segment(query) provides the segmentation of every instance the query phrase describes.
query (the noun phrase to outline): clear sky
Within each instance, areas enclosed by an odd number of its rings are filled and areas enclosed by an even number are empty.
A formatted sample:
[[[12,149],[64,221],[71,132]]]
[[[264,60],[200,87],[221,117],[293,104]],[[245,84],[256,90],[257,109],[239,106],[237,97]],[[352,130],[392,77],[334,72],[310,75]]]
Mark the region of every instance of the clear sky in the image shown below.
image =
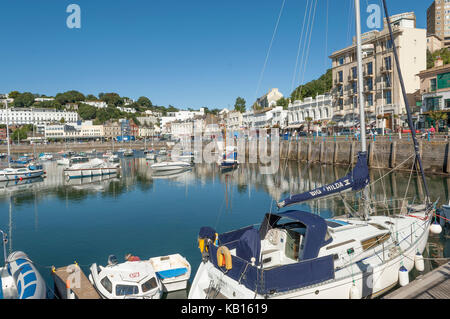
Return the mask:
[[[248,108],[256,98],[275,86],[287,97],[291,92],[299,41],[307,5],[316,0],[196,0],[190,1],[180,0],[4,0],[0,4],[0,32],[1,36],[0,57],[0,93],[7,93],[13,90],[51,95],[73,89],[86,94],[96,94],[103,92],[116,92],[121,95],[136,99],[141,96],[148,96],[154,104],[182,108],[192,107],[233,108],[236,97],[245,97]],[[316,9],[308,59],[304,35],[299,57],[306,61],[303,73],[299,63],[294,87],[320,76],[331,66],[329,54],[350,44],[354,31],[353,0],[318,0]],[[416,12],[418,28],[426,28],[426,10],[433,0],[388,0],[390,15],[411,11]],[[65,23],[69,15],[66,11],[68,4],[78,4],[81,9],[81,29],[69,29]],[[365,10],[369,4],[381,4],[380,0],[361,0],[362,23],[363,31],[367,31],[366,22],[368,15]],[[261,75],[278,17],[283,3],[284,7],[263,76]]]

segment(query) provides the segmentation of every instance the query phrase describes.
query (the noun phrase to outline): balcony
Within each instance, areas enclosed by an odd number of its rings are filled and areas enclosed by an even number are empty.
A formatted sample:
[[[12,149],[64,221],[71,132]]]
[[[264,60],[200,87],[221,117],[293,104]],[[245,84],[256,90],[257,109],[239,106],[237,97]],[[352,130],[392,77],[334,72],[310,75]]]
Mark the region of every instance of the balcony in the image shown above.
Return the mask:
[[[366,71],[364,71],[363,74],[364,78],[373,78],[374,74],[373,76],[373,72],[369,73]]]
[[[338,79],[338,78],[334,80],[334,84],[337,86],[338,85],[342,85],[343,84],[343,80],[342,79]]]
[[[382,66],[380,69],[380,72],[383,73],[383,74],[392,72],[392,71],[391,67],[387,68],[386,66]]]
[[[348,77],[348,82],[356,82],[358,80],[357,77],[352,77],[354,76],[350,75]]]

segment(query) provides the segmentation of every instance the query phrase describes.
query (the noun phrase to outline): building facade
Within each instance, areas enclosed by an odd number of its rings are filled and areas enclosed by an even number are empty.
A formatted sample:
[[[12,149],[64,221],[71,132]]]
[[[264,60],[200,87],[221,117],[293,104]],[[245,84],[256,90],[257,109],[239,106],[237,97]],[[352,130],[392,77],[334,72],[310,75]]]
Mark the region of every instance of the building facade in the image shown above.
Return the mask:
[[[283,98],[283,93],[279,92],[278,88],[272,88],[268,93],[257,99],[256,103],[262,108],[274,107],[279,99]]]
[[[76,123],[79,119],[77,112],[55,110],[55,109],[22,108],[9,108],[7,109],[0,109],[0,124],[6,124],[7,120],[9,125],[24,125],[31,124],[35,125],[52,123],[61,122],[62,119],[66,123]]]
[[[435,35],[443,41],[443,46],[450,47],[450,2],[447,0],[435,0],[430,6],[427,10],[427,35]]]
[[[380,31],[375,30],[362,34],[363,62],[363,80],[366,118],[368,124],[378,127],[395,128],[404,123],[400,120],[406,112],[397,70],[394,59],[393,47],[385,19],[384,29]],[[397,48],[400,65],[407,95],[412,95],[420,88],[420,82],[417,74],[422,70],[426,69],[426,53],[427,47],[426,30],[415,28],[415,13],[405,13],[391,17],[394,41]],[[332,89],[334,114],[332,120],[342,126],[346,125],[350,122],[356,125],[359,117],[358,98],[358,78],[355,39],[352,45],[341,50],[334,52],[330,57],[332,61]]]
[[[327,122],[331,121],[333,114],[333,100],[331,94],[326,94],[324,95],[319,95],[314,98],[310,97],[306,98],[303,100],[297,100],[292,103],[289,103],[288,110],[288,129],[298,129],[305,128],[308,123],[316,122],[321,121],[325,126]]]
[[[450,113],[450,64],[446,65],[439,65],[439,64],[433,68],[425,70],[419,73],[421,86],[420,87],[420,92],[422,95],[422,104],[420,112],[420,119],[421,127],[430,126],[431,120],[428,116],[431,111],[436,112]],[[450,117],[448,117],[446,125],[450,123]]]

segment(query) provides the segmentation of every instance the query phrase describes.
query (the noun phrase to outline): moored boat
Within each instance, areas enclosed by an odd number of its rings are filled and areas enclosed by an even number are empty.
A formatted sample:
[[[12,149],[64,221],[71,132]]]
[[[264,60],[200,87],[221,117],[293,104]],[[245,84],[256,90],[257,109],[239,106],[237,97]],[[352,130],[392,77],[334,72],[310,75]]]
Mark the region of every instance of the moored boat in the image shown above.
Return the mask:
[[[79,178],[84,177],[105,175],[116,174],[121,165],[117,164],[110,164],[100,159],[96,158],[91,159],[75,157],[70,159],[69,167],[63,170],[65,176],[69,178]]]
[[[151,169],[155,171],[160,171],[177,170],[186,169],[191,167],[192,166],[190,163],[182,161],[167,161],[163,162],[157,163],[151,165]]]

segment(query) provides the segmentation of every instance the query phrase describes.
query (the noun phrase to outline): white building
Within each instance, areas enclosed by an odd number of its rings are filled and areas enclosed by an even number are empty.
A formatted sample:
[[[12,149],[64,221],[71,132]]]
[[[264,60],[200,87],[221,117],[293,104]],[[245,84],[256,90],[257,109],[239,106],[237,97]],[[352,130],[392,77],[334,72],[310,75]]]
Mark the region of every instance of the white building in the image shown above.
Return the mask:
[[[63,118],[65,123],[76,123],[79,119],[77,112],[63,111],[52,109],[24,108],[10,108],[7,110],[3,108],[0,111],[0,124],[6,124],[7,120],[9,125],[18,125],[35,124],[33,125],[52,123],[60,122]]]
[[[282,98],[283,98],[283,93],[279,92],[278,88],[272,88],[268,93],[257,99],[256,103],[261,107],[263,108],[272,107],[276,106],[278,100]]]
[[[242,129],[243,127],[243,115],[241,112],[237,111],[230,111],[228,114],[228,115],[225,120],[227,129],[228,130],[236,131]]]
[[[136,109],[132,108],[124,107],[117,107],[120,111],[128,113],[136,113]]]
[[[243,126],[247,128],[271,128],[274,126],[278,126],[283,129],[287,123],[288,111],[284,110],[282,106],[278,106],[272,109],[268,108],[258,111],[249,111],[243,114]]]
[[[66,124],[53,124],[45,125],[44,129],[44,133],[46,138],[56,138],[79,139],[96,139],[104,137],[104,129],[103,125],[93,125],[92,121],[87,121],[80,124],[81,125],[75,124],[68,125]]]
[[[168,111],[167,116],[161,117],[161,124],[163,132],[163,133],[168,131],[166,127],[167,124],[176,121],[184,121],[189,119],[193,119],[196,116],[203,116],[205,115],[204,108],[200,108],[200,110],[198,111],[181,110],[176,112],[169,112]]]
[[[315,96],[317,98],[308,97],[303,100],[297,100],[293,103],[289,103],[288,110],[288,128],[299,128],[307,123],[307,118],[311,118],[311,123],[314,122],[321,121],[322,122],[331,120],[333,116],[332,96],[328,94]]]
[[[84,102],[79,102],[81,103],[93,106],[97,108],[106,108],[108,106],[106,102],[102,101],[82,101]]]
[[[35,98],[35,101],[37,102],[52,101],[56,99],[52,98],[48,98],[38,97],[40,98]]]

